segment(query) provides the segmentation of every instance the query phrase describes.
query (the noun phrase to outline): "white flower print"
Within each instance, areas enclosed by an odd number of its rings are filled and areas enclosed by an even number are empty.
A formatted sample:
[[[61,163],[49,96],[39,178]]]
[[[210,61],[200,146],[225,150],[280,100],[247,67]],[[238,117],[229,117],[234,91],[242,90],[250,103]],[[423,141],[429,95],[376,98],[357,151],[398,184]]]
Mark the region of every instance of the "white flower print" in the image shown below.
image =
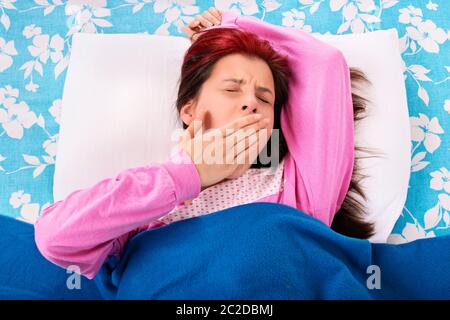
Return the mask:
[[[422,20],[423,14],[421,9],[419,8],[415,8],[415,7],[411,5],[406,8],[399,9],[400,14],[399,17],[399,22],[405,24],[411,24],[415,26],[417,26]]]
[[[404,236],[408,243],[409,242],[420,239],[427,238],[431,238],[435,237],[435,236],[434,232],[426,232],[421,226],[412,224],[408,222],[402,232],[403,238]]]
[[[440,146],[441,140],[438,134],[442,134],[445,132],[440,125],[438,119],[435,117],[430,120],[425,114],[419,113],[419,117],[410,117],[411,129],[411,140],[419,142],[423,142],[425,147],[428,152],[432,153]]]
[[[7,42],[4,38],[0,37],[0,72],[2,72],[8,69],[13,64],[13,60],[10,56],[17,55],[17,52],[14,45],[14,41],[12,40]]]
[[[182,26],[188,24],[192,20],[194,15],[198,14],[200,11],[199,7],[195,5],[195,0],[185,0],[181,1],[167,0],[157,0],[154,4],[154,13],[160,13],[164,12],[164,21],[162,25],[155,31],[155,34],[165,35],[169,35],[169,28],[173,23],[180,31]]]
[[[106,7],[107,5],[107,1],[105,0],[69,0],[68,3],[70,5],[80,5],[84,4],[93,6],[98,7]],[[135,1],[137,0],[132,0]]]
[[[420,239],[427,238],[432,238],[436,236],[433,231],[427,232],[423,227],[418,224],[407,223],[403,229],[401,234],[391,234],[389,237],[387,242],[391,244],[401,244],[406,243]]]
[[[357,6],[359,10],[363,12],[367,12],[375,10],[376,8],[375,4],[373,0],[358,0],[354,1],[348,0],[331,0],[330,3],[330,7],[332,11],[339,11],[340,9],[346,5],[348,5],[352,4]]]
[[[50,157],[44,156],[43,157],[47,163],[51,164],[54,163],[54,159],[52,158],[56,157],[58,144],[57,143],[58,135],[56,135],[51,137],[48,139],[43,143],[43,147],[45,151]]]
[[[25,26],[23,30],[23,35],[28,39],[32,38],[33,36],[40,35],[42,31],[43,30],[39,27],[35,27],[37,26],[34,24],[30,24],[32,25]]]
[[[7,30],[9,29],[11,22],[9,17],[6,13],[5,9],[16,9],[14,5],[12,3],[16,2],[16,0],[0,0],[0,24]]]
[[[450,194],[450,173],[448,169],[444,167],[443,167],[438,171],[434,171],[429,174],[433,177],[430,181],[430,188],[438,191],[443,190],[448,193]]]
[[[282,25],[286,26],[287,27],[291,27],[309,32],[312,32],[312,29],[310,25],[305,25],[305,13],[296,9],[292,9],[291,11],[285,12],[282,13],[283,17],[282,21]]]
[[[23,101],[9,107],[7,111],[0,109],[0,123],[5,131],[9,137],[16,139],[21,139],[23,136],[23,128],[29,128],[36,122],[37,118],[34,112],[30,111],[28,105]]]
[[[39,211],[40,205],[37,203],[31,203],[23,205],[20,211],[20,216],[16,219],[27,223],[34,224],[35,224],[37,220],[39,217]]]
[[[39,87],[39,85],[35,83],[32,82],[34,81],[30,81],[25,87],[26,90],[32,92],[36,92]]]
[[[68,4],[65,8],[65,12],[67,16],[71,16],[68,20],[69,30],[67,36],[71,35],[76,32],[95,33],[97,32],[97,27],[111,27],[112,25],[110,22],[102,18],[110,16],[110,9],[104,8],[105,7],[92,6],[88,4],[77,5],[73,4]]]
[[[8,9],[16,9],[12,3],[14,3],[17,1],[15,0],[0,0],[0,7],[2,7]]]
[[[259,12],[258,6],[255,0],[215,0],[215,7],[216,7],[221,10],[233,11],[239,14],[248,15],[253,15]]]
[[[61,99],[56,99],[58,100],[54,100],[52,105],[48,110],[50,114],[54,117],[55,122],[59,124],[60,122],[59,123],[60,118],[62,101]]]
[[[426,20],[418,24],[417,28],[410,26],[406,28],[407,32],[411,39],[416,40],[423,49],[429,52],[435,53],[439,53],[439,44],[443,44],[447,40],[447,36],[446,32],[442,29],[437,27],[434,22],[430,20]]]
[[[445,210],[450,211],[450,196],[446,194],[443,193],[438,195],[439,202],[440,204]],[[449,223],[447,220],[446,224],[448,225]]]
[[[37,203],[30,203],[31,199],[30,194],[24,192],[24,190],[20,190],[12,193],[9,200],[10,205],[15,209],[20,208],[20,216],[16,219],[29,223],[34,224],[39,216],[39,211],[40,205]]]
[[[353,33],[360,33],[372,30],[365,25],[369,25],[380,22],[380,18],[375,15],[377,8],[373,0],[330,0],[330,9],[333,11],[337,11],[342,9],[342,14],[345,22],[339,26],[337,33],[342,33],[346,31],[350,28]]]
[[[450,115],[450,100],[446,99],[448,100],[445,100],[444,105],[444,110],[446,110]]]
[[[25,204],[29,203],[31,199],[30,194],[24,194],[24,191],[22,190],[17,191],[19,192],[13,192],[10,197],[9,202],[11,206],[15,209],[16,209]]]
[[[7,85],[3,88],[0,88],[0,105],[2,105],[2,104],[7,108],[11,107],[12,105],[16,103],[16,98],[18,98],[19,94],[19,90],[14,88],[11,87],[13,86]]]
[[[281,5],[278,1],[274,0],[263,0],[262,5],[265,11],[270,12],[275,10],[279,8]],[[263,20],[263,18],[260,19]]]
[[[53,63],[56,63],[63,58],[62,52],[64,45],[64,40],[58,33],[50,39],[49,35],[38,35],[33,38],[33,45],[28,46],[29,51],[33,57],[38,57],[41,62],[45,64],[50,56]]]
[[[0,154],[0,162],[4,161],[6,158],[7,157],[5,157]],[[0,167],[0,171],[5,171],[5,170],[1,165]]]
[[[427,9],[432,11],[436,11],[438,8],[438,4],[433,3],[431,0],[429,0],[429,1],[426,6]]]

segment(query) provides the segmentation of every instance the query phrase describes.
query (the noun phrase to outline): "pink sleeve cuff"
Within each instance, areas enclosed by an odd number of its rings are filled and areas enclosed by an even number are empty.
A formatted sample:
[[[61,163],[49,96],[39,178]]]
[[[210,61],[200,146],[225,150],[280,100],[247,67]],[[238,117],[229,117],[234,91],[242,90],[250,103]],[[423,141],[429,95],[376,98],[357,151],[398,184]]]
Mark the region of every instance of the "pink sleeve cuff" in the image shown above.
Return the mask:
[[[197,197],[201,190],[201,183],[199,174],[195,165],[190,156],[181,148],[174,153],[172,155],[169,160],[162,164],[163,166],[168,172],[174,181],[177,204],[186,200],[192,199]]]

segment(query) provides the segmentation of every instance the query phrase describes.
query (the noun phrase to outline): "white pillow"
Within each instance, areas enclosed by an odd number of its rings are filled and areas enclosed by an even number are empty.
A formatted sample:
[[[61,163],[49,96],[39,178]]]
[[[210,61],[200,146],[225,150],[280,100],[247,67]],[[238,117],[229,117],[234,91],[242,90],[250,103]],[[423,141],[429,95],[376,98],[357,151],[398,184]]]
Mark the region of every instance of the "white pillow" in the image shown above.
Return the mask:
[[[77,33],[73,35],[71,55],[63,92],[57,158],[55,165],[53,192],[55,202],[61,200],[75,190],[88,187],[105,178],[114,176],[124,169],[144,165],[153,162],[164,162],[169,155],[173,144],[170,138],[174,127],[181,127],[181,122],[177,120],[175,104],[177,92],[176,82],[180,72],[183,52],[188,48],[189,42],[185,38],[138,34],[130,34],[122,35]]]
[[[175,142],[170,137],[175,128],[181,128],[181,122],[178,118],[175,105],[180,70],[184,53],[191,43],[185,38],[181,37],[138,34],[81,34],[74,34],[71,56],[63,93],[60,132],[54,178],[54,202],[63,199],[73,191],[88,187],[103,179],[112,177],[127,168],[166,161]],[[333,45],[343,52],[350,66],[358,67],[366,73],[373,84],[370,97],[374,103],[371,113],[355,130],[356,143],[363,146],[377,148],[385,154],[385,159],[363,159],[363,165],[369,178],[362,182],[368,196],[369,219],[376,223],[376,233],[371,242],[385,242],[401,212],[407,196],[410,167],[410,132],[406,96],[396,29],[351,35],[314,35]]]

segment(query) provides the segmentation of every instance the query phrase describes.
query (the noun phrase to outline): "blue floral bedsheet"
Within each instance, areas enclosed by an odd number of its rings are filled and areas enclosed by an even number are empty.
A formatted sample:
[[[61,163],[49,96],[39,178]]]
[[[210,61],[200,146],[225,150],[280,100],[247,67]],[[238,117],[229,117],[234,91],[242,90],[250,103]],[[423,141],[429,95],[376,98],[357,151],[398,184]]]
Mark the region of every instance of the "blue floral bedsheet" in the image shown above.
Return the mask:
[[[182,36],[180,26],[188,23],[196,15],[213,6],[223,10],[235,10],[244,15],[253,15],[268,22],[311,32],[338,34],[367,32],[381,29],[396,28],[399,32],[408,98],[412,138],[412,166],[407,202],[389,240],[393,243],[407,242],[420,238],[450,234],[450,174],[449,170],[450,128],[450,29],[450,0],[293,0],[285,1],[225,0],[207,1],[185,0],[93,0],[89,1],[35,0],[0,0],[0,214],[31,223],[35,221],[44,207],[52,203],[52,185],[58,138],[62,91],[70,55],[72,35],[77,32],[104,33],[141,33]]]

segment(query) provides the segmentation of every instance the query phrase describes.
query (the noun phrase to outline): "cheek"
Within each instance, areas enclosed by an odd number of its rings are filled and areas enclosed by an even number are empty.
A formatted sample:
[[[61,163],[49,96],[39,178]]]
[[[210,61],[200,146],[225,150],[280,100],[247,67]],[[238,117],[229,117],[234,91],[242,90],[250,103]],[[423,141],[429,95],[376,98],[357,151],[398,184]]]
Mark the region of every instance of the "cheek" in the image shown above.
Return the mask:
[[[198,107],[198,111],[204,110],[205,112],[204,121],[203,125],[205,130],[215,127],[217,120],[216,121],[217,116],[217,112],[215,107],[211,106],[211,104],[206,101],[205,103],[205,98],[201,103],[199,101]]]
[[[274,122],[274,113],[272,107],[271,109],[267,109],[262,112],[262,113],[264,117],[268,117],[270,119],[270,123],[267,125],[266,129],[266,133],[263,137],[264,139],[263,143],[266,144],[273,132]]]
[[[233,120],[233,114],[231,108],[224,106],[217,101],[216,101],[213,106],[209,105],[204,108],[207,112],[206,114],[205,125],[207,125],[207,128],[217,128],[222,126]]]
[[[262,115],[263,113],[263,117],[266,117],[270,119],[270,122],[268,126],[267,125],[268,130],[272,130],[274,126],[274,113],[273,108],[268,108],[264,110],[263,109]]]

